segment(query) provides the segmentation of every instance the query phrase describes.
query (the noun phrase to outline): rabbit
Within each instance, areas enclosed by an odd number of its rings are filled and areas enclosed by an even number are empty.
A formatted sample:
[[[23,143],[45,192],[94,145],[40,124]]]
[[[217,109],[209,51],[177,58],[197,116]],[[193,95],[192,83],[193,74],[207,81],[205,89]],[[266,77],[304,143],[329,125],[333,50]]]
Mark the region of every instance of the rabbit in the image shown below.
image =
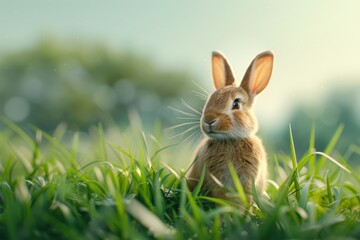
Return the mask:
[[[199,180],[203,167],[205,167],[205,177],[201,186],[214,197],[232,201],[232,198],[226,188],[230,187],[234,187],[233,179],[230,173],[229,166],[230,161],[233,165],[249,201],[252,201],[251,192],[254,181],[257,192],[264,193],[266,187],[267,175],[267,159],[265,150],[261,140],[256,134],[258,129],[257,122],[252,110],[254,102],[255,96],[264,90],[268,84],[272,73],[274,54],[270,51],[266,51],[256,56],[248,68],[240,85],[236,86],[235,79],[230,66],[226,59],[220,52],[212,52],[212,69],[213,83],[216,89],[208,98],[204,106],[200,121],[201,129],[205,136],[195,152],[195,158],[187,176],[188,190],[193,191]]]

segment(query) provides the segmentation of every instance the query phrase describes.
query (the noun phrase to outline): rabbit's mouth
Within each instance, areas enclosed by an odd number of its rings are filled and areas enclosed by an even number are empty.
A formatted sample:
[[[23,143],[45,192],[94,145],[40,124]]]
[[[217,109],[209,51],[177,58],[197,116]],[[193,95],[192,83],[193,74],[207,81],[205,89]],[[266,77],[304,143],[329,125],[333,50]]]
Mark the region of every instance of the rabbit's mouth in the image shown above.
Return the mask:
[[[214,132],[210,132],[206,134],[209,138],[216,139],[227,139],[228,137],[227,135],[223,133]]]
[[[225,132],[216,131],[210,128],[208,131],[206,131],[203,129],[205,134],[210,138],[213,139],[227,139],[229,138],[229,134]]]
[[[203,133],[207,135],[209,138],[216,139],[221,139],[228,138],[228,133],[219,129],[218,122],[216,121],[209,122],[203,121],[202,124],[202,129]]]
[[[207,136],[212,139],[237,139],[248,138],[254,131],[254,129],[249,129],[243,126],[235,129],[231,128],[230,130],[226,129],[219,129],[217,126],[210,124],[203,123],[201,129],[202,127],[202,132]]]
[[[201,126],[203,133],[209,137],[209,138],[216,139],[222,139],[229,138],[230,134],[228,124],[224,124],[224,119],[218,117],[214,118],[215,117],[208,118],[204,117],[202,121]]]
[[[217,138],[216,137],[217,135],[221,135],[221,133],[211,130],[210,131],[206,133],[209,137]]]

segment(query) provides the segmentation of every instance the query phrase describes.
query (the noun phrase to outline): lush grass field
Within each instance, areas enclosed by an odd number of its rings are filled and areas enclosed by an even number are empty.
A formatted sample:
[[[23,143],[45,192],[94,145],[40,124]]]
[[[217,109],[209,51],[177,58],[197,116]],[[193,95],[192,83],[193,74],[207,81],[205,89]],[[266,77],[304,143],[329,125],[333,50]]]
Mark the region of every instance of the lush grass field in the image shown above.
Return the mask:
[[[192,193],[187,190],[184,176],[187,169],[181,171],[171,163],[182,150],[182,145],[171,146],[162,144],[161,134],[152,135],[129,132],[120,134],[119,141],[109,141],[112,132],[105,134],[101,127],[91,129],[85,145],[82,135],[77,133],[70,134],[61,126],[50,136],[35,128],[28,133],[6,120],[0,134],[0,239],[213,239],[360,239],[360,178],[357,172],[346,163],[346,156],[336,152],[336,144],[341,134],[342,126],[336,130],[326,149],[322,152],[314,152],[314,145],[316,140],[315,129],[310,130],[309,149],[308,153],[296,153],[290,130],[289,139],[290,156],[269,152],[270,181],[267,192],[268,196],[260,196],[253,192],[255,204],[251,206],[247,203],[240,185],[235,183],[237,189],[229,189],[242,201],[245,208],[205,196],[198,188]],[[353,155],[360,150],[353,146]],[[238,184],[238,180],[234,174],[234,181]]]

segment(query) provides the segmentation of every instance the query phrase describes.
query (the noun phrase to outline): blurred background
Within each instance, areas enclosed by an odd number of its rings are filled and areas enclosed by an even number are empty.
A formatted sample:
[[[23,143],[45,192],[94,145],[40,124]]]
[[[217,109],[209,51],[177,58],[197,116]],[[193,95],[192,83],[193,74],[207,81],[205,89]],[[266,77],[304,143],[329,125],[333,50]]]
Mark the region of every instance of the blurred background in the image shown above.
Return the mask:
[[[144,129],[150,129],[160,121],[162,128],[183,123],[169,107],[181,108],[182,97],[199,111],[203,102],[194,91],[201,91],[197,84],[209,92],[213,91],[210,69],[210,56],[212,50],[219,50],[227,56],[237,77],[241,79],[248,65],[257,54],[265,50],[274,50],[275,62],[272,79],[267,89],[258,96],[255,111],[260,123],[260,133],[268,147],[277,151],[288,151],[289,123],[292,127],[296,145],[300,153],[306,152],[312,125],[316,126],[316,149],[323,150],[340,123],[345,126],[338,148],[341,153],[349,153],[349,158],[355,159],[347,150],[360,145],[360,13],[360,1],[303,1],[299,2],[277,1],[226,1],[159,1],[37,1],[1,1],[0,14],[0,114],[20,125],[34,125],[50,133],[62,123],[67,125],[69,130],[86,132],[91,127],[101,122],[106,126],[117,126],[125,128],[134,121],[133,114],[140,117]]]

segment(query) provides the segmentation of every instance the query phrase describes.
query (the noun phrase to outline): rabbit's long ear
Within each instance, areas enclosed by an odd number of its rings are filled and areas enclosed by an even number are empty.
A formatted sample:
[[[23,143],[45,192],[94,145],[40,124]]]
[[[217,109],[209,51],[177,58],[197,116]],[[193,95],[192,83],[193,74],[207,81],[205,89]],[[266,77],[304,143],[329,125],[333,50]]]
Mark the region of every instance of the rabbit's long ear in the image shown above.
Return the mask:
[[[267,85],[270,79],[272,72],[273,65],[273,61],[274,57],[272,51],[266,51],[256,56],[248,68],[242,81],[240,86],[246,90],[252,97],[260,93]]]
[[[229,85],[233,85],[234,81],[234,77],[232,73],[231,68],[226,59],[221,53],[217,52],[213,52],[212,55],[212,72],[214,85],[216,89],[219,89]]]

